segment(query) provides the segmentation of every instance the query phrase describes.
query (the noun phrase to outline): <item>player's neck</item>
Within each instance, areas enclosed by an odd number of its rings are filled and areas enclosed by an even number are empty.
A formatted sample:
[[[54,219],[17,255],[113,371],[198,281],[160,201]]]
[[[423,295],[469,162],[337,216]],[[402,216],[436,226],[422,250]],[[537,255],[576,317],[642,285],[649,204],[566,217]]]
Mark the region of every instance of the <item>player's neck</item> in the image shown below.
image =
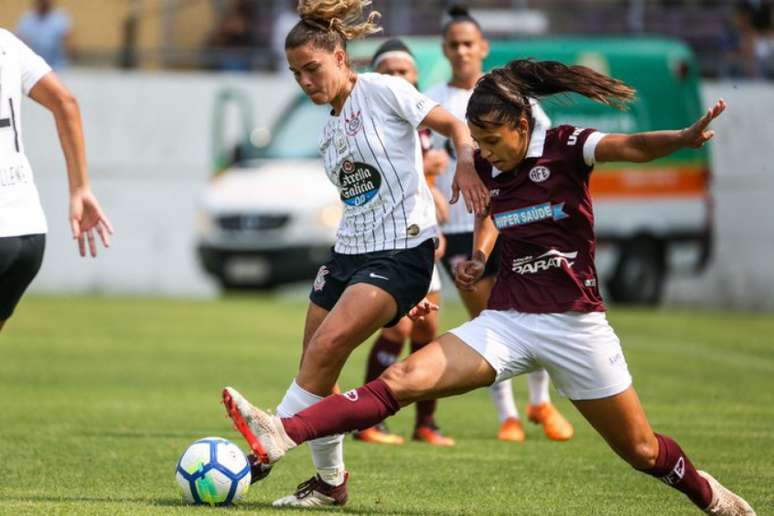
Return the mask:
[[[347,99],[351,93],[357,81],[357,74],[352,71],[345,81],[337,96],[330,102],[330,104],[336,117],[340,114]]]
[[[448,84],[453,87],[460,89],[467,90],[472,90],[476,83],[483,74],[482,72],[478,74],[464,77],[453,75],[451,79]]]

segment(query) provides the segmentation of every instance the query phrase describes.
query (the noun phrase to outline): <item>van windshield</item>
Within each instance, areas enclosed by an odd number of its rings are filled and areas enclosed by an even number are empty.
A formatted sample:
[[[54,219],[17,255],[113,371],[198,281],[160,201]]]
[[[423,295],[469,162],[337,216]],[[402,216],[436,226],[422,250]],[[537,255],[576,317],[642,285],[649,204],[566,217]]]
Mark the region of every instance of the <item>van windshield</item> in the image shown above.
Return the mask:
[[[319,158],[319,143],[320,133],[330,112],[330,107],[326,105],[319,106],[305,98],[293,104],[290,109],[285,112],[277,123],[269,145],[260,151],[259,158],[282,159],[300,159]]]

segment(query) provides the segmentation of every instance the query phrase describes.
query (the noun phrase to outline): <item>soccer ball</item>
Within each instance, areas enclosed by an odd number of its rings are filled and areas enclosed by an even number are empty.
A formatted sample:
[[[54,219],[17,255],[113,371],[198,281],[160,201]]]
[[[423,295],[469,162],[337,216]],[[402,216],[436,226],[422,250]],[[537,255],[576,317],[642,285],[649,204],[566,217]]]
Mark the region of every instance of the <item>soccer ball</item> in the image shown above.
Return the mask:
[[[189,503],[196,504],[225,505],[238,501],[247,493],[251,483],[251,467],[244,453],[234,443],[219,437],[208,437],[199,440],[190,445],[179,459],[176,470],[176,480],[182,491],[184,499]]]

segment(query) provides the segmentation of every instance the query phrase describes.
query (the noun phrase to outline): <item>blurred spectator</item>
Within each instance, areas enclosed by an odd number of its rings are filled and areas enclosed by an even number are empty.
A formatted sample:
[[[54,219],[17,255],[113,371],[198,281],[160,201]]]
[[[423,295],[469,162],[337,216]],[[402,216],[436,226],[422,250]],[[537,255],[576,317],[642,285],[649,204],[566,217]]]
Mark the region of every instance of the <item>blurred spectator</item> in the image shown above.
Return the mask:
[[[215,56],[215,68],[222,71],[249,71],[252,67],[252,52],[254,40],[253,26],[255,19],[255,0],[234,0],[213,31],[207,42],[207,47]]]
[[[17,36],[36,52],[54,69],[62,68],[68,65],[70,58],[75,54],[71,20],[67,13],[53,6],[53,0],[33,0],[33,7],[24,13],[17,24],[16,30]]]
[[[297,0],[286,0],[284,1],[275,2],[275,12],[273,17],[274,21],[272,28],[271,41],[270,43],[273,57],[273,64],[274,68],[282,72],[290,73],[286,62],[284,46],[285,38],[290,31],[299,20],[299,16],[296,9]]]
[[[740,0],[735,6],[725,47],[725,74],[733,76],[758,77],[774,77],[774,40],[772,32],[771,5],[765,0]]]

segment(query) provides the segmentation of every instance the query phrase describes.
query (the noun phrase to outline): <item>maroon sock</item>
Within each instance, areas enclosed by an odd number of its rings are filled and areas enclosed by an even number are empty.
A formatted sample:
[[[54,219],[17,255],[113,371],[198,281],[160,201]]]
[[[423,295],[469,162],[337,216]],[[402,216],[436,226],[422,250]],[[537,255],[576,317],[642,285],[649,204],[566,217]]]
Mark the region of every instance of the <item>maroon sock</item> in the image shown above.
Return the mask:
[[[680,491],[690,498],[695,505],[702,510],[708,507],[712,499],[712,492],[709,483],[699,475],[696,469],[677,443],[667,436],[655,434],[659,447],[658,456],[654,467],[648,470],[642,470],[643,472],[660,479],[668,485]]]
[[[289,418],[282,418],[283,425],[289,437],[298,444],[317,438],[371,427],[397,412],[401,408],[391,390],[383,380],[377,379],[361,387],[342,394],[332,395]]]
[[[416,414],[415,429],[424,426],[434,428],[436,427],[434,416],[437,405],[437,400],[424,400],[416,402]],[[420,349],[428,344],[428,342],[421,342],[411,341],[411,352],[413,353]]]
[[[402,350],[403,346],[403,342],[396,342],[388,339],[380,335],[374,343],[368,357],[365,383],[376,380],[386,369],[396,361]]]

